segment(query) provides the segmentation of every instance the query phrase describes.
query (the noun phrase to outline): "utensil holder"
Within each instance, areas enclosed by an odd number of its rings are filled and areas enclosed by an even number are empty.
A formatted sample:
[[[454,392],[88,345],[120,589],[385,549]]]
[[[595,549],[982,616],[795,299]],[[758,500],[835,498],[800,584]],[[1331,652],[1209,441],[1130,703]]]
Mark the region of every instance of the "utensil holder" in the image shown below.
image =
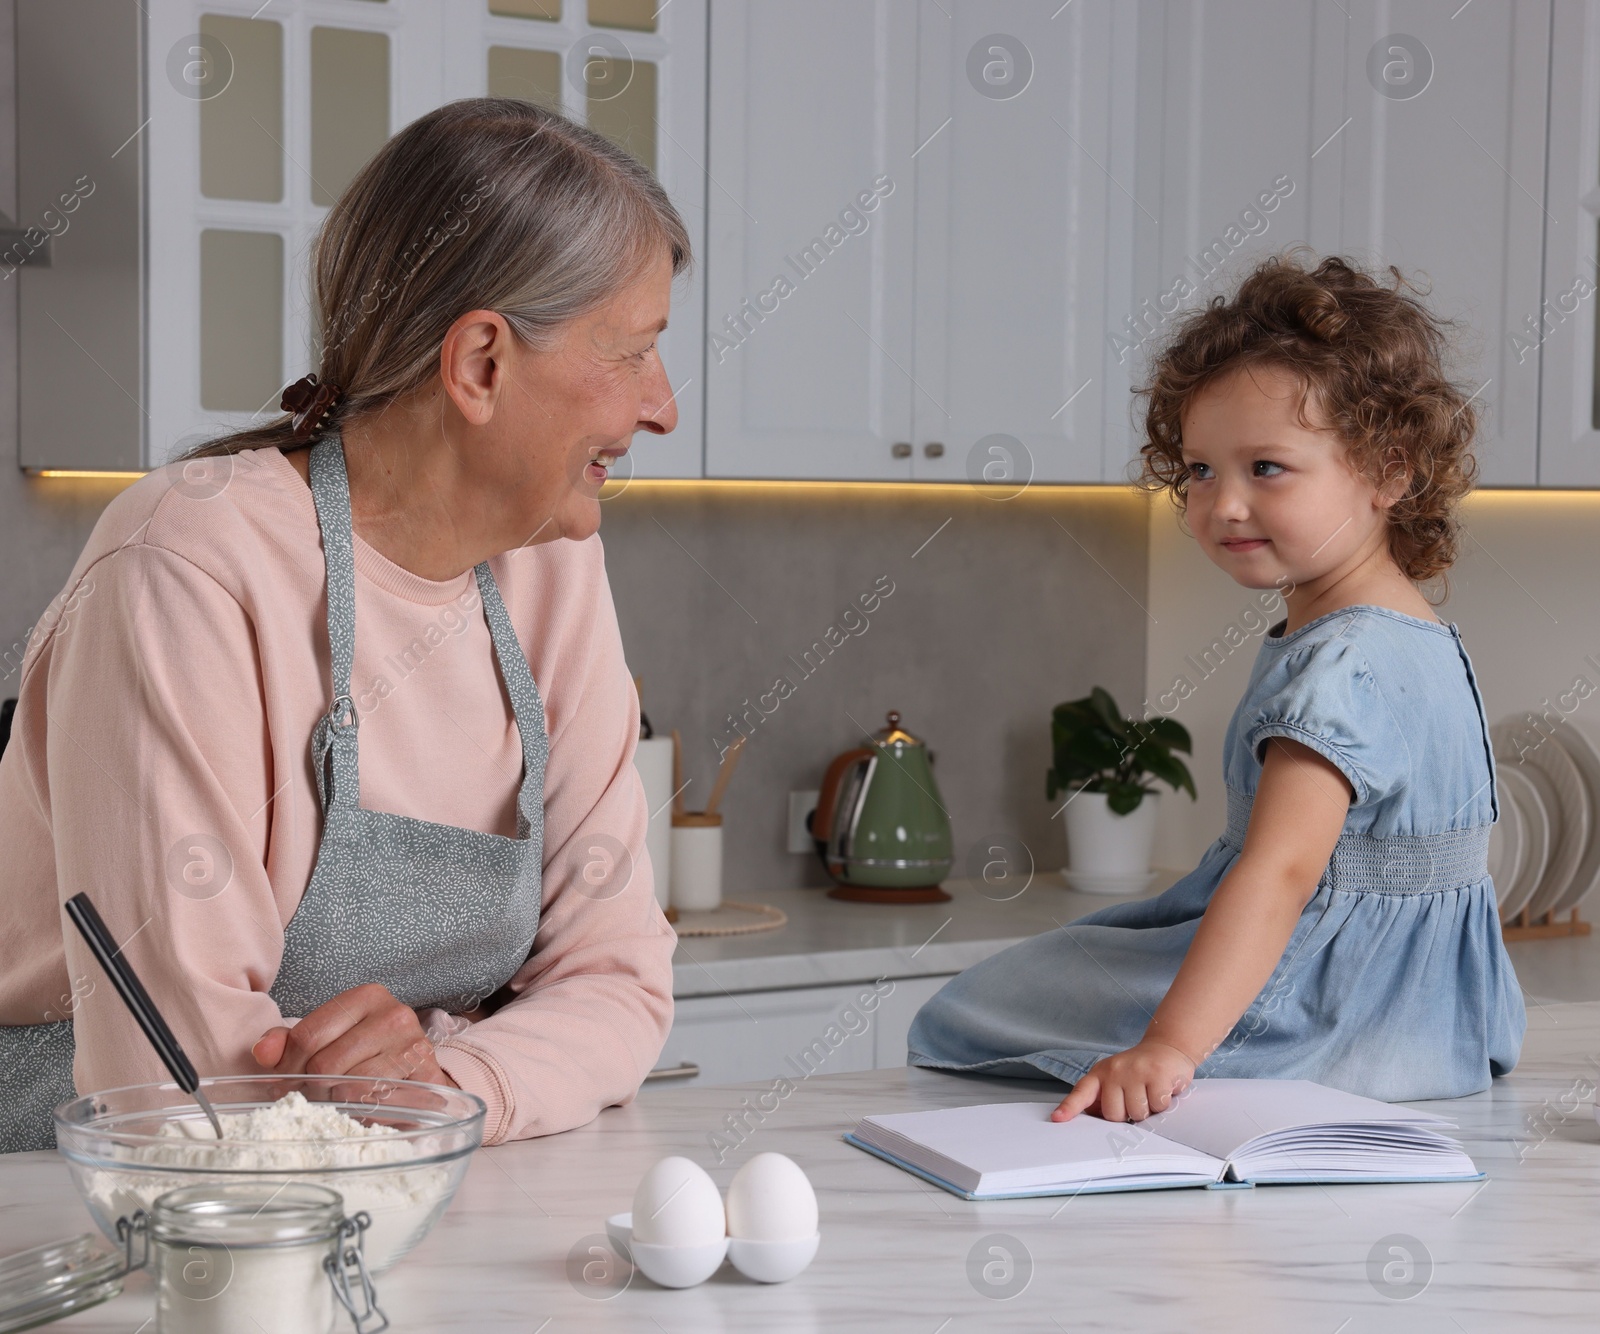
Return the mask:
[[[680,911],[707,911],[717,909],[722,903],[722,815],[699,812],[679,812],[673,814],[671,833],[671,906]]]

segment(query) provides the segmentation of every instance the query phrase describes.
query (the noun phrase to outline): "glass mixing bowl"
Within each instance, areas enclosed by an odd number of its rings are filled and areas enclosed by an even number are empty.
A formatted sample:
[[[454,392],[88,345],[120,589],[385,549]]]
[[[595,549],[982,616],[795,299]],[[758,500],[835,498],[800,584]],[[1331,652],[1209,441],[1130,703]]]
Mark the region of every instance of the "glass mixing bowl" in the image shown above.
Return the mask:
[[[74,1183],[101,1231],[117,1245],[116,1220],[152,1206],[156,1197],[173,1188],[211,1181],[269,1180],[323,1185],[341,1193],[347,1216],[365,1210],[373,1219],[363,1242],[368,1269],[382,1273],[418,1243],[448,1206],[483,1135],[486,1106],[477,1096],[441,1085],[358,1076],[282,1076],[266,1074],[201,1080],[201,1087],[223,1121],[224,1140],[218,1141],[198,1104],[173,1083],[130,1086],[81,1097],[55,1109],[57,1148],[67,1162]],[[365,1138],[262,1140],[231,1138],[228,1118],[263,1108],[296,1091],[309,1102],[330,1104],[363,1125],[390,1129]]]

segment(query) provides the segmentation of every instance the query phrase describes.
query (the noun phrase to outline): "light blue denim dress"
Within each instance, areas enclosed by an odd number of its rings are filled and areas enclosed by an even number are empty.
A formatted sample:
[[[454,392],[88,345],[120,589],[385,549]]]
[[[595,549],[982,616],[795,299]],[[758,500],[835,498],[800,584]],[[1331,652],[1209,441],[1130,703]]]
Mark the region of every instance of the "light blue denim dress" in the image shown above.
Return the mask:
[[[1199,1065],[1197,1077],[1302,1078],[1387,1101],[1459,1097],[1478,1092],[1516,1065],[1527,1021],[1522,994],[1503,943],[1487,858],[1488,833],[1499,812],[1497,782],[1481,696],[1458,629],[1377,606],[1357,605],[1331,612],[1280,638],[1283,621],[1264,637],[1245,693],[1227,729],[1224,762],[1229,824],[1192,871],[1155,898],[1113,904],[1009,948],[956,976],[919,1010],[908,1033],[910,1065],[1075,1082],[1100,1058],[1136,1045],[1178,971],[1213,892],[1240,854],[1268,737],[1292,737],[1324,755],[1350,779],[1355,795],[1333,856],[1267,984],[1217,1049]]]

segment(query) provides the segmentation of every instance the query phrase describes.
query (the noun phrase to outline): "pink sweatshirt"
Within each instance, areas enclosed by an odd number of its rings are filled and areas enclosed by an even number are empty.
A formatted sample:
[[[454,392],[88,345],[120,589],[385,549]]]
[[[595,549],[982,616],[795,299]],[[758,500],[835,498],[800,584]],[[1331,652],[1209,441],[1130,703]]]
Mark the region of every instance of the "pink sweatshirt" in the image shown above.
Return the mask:
[[[236,455],[226,486],[184,479],[174,464],[139,481],[110,504],[25,654],[12,741],[0,764],[0,1025],[74,1018],[80,1092],[170,1078],[61,910],[70,895],[87,889],[202,1076],[260,1072],[249,1048],[283,1017],[270,996],[288,924],[312,875],[321,829],[309,740],[330,693],[323,555],[311,492],[278,449]],[[656,902],[645,842],[648,810],[633,758],[639,719],[598,538],[555,541],[495,557],[490,564],[544,701],[551,750],[545,782],[543,908],[533,953],[511,983],[515,999],[438,1045],[442,1068],[488,1104],[486,1142],[556,1133],[590,1121],[602,1107],[631,1101],[671,1027],[673,932]],[[396,565],[355,536],[357,622],[353,687],[360,718],[360,796],[363,807],[514,837],[522,752],[471,572],[438,583]],[[629,852],[633,874],[620,893],[591,891],[597,845]]]

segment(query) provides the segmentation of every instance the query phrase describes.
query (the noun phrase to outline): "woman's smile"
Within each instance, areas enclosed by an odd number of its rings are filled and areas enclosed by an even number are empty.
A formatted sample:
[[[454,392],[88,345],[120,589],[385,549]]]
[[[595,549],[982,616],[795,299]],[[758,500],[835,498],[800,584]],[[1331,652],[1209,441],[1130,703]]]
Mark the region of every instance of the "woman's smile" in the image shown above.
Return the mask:
[[[599,450],[584,467],[584,475],[587,480],[601,484],[609,479],[609,470],[629,450],[627,445],[619,447]]]

